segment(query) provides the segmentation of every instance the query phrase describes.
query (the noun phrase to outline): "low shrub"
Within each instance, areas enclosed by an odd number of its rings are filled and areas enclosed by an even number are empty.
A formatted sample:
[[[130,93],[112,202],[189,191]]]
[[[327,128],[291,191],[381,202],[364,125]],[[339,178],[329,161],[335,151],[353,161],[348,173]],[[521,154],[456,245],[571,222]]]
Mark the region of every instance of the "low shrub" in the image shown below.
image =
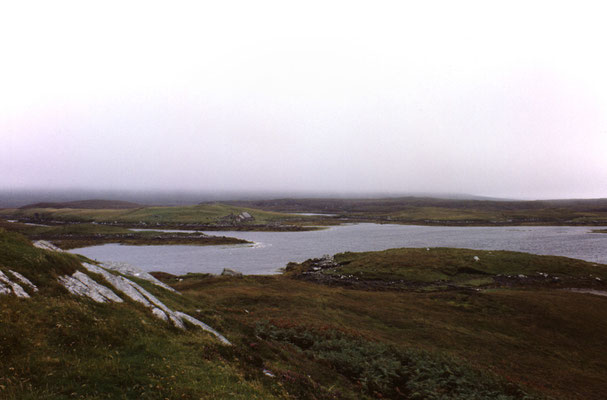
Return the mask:
[[[334,330],[319,332],[300,327],[278,327],[266,321],[261,321],[256,324],[255,333],[263,339],[292,344],[307,357],[324,362],[349,379],[360,384],[362,390],[371,395],[394,398],[427,399],[493,399],[508,400],[532,398],[515,385],[500,381],[496,378],[476,371],[464,365],[458,360],[411,349],[400,349],[385,343],[370,341],[363,338],[348,336],[341,332]]]

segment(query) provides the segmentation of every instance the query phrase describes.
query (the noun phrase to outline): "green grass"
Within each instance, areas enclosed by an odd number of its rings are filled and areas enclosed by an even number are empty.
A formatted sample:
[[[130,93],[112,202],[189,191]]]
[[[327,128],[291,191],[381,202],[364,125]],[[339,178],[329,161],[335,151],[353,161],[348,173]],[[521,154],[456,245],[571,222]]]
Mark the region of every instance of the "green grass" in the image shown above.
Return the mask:
[[[335,255],[335,260],[339,267],[322,271],[328,275],[352,275],[361,279],[372,280],[395,281],[401,280],[426,283],[442,280],[458,283],[466,282],[471,285],[478,285],[491,282],[491,277],[498,275],[516,275],[537,276],[539,272],[562,278],[575,278],[582,279],[598,277],[607,281],[607,266],[575,259],[553,256],[541,256],[518,252],[504,251],[486,251],[463,249],[441,248],[422,249],[416,248],[402,248],[376,252],[344,253]],[[478,257],[478,262],[473,258]]]
[[[275,398],[282,390],[269,384],[269,389],[257,378],[244,379],[239,367],[221,357],[210,358],[209,354],[218,352],[219,346],[214,338],[196,328],[182,332],[157,319],[145,308],[128,300],[121,304],[99,304],[71,295],[57,283],[56,277],[81,269],[78,256],[36,249],[23,237],[0,229],[0,267],[5,273],[10,269],[22,273],[41,289],[29,299],[19,299],[13,296],[0,296],[0,399],[59,399],[78,398],[147,399],[182,398],[187,399],[212,398],[257,399]],[[180,296],[141,282],[165,303],[185,306],[181,310],[192,310],[196,305]]]
[[[350,221],[360,221],[386,223],[465,226],[470,225],[596,225],[607,225],[607,199],[527,201],[506,201],[451,199],[416,197],[403,197],[399,198],[367,199],[336,199],[326,198],[304,199],[285,199],[242,201],[233,201],[228,204],[282,212],[309,212],[337,214],[339,220],[344,218]]]
[[[183,294],[174,294],[142,281],[137,281],[173,309],[181,310],[211,325],[231,340],[234,346],[221,346],[211,335],[195,329],[181,331],[153,317],[147,309],[128,300],[121,304],[100,304],[70,295],[56,281],[56,277],[80,269],[78,256],[45,251],[32,247],[26,237],[0,229],[0,270],[17,270],[39,285],[41,291],[28,299],[0,295],[0,398],[5,399],[200,399],[337,399],[406,398],[508,398],[603,399],[606,390],[607,361],[600,350],[607,346],[607,298],[553,289],[495,289],[478,292],[457,290],[433,292],[351,290],[296,280],[288,275],[228,277],[194,274],[177,277],[159,274]],[[504,253],[492,261],[488,254],[476,252],[485,272],[533,270],[537,265],[564,274],[586,273],[602,267],[564,258],[535,260],[519,253]],[[374,253],[346,253],[337,257],[362,270],[375,265],[395,273],[398,258],[412,268],[417,264],[409,248],[391,251]],[[419,253],[419,265],[441,264],[436,269],[442,274],[467,263],[471,253],[455,249],[431,249],[440,253],[434,261]],[[274,377],[265,376],[264,369],[271,371]]]
[[[35,226],[18,223],[10,223],[0,220],[0,226],[7,230],[21,233],[33,240],[48,240],[58,247],[65,250],[109,243],[117,243],[129,245],[212,245],[243,244],[250,243],[244,240],[231,237],[207,235],[195,233],[148,231],[134,231],[123,227],[98,224],[79,223],[54,226]]]
[[[295,330],[305,337],[323,332],[337,331],[348,338],[395,347],[403,351],[420,351],[432,360],[446,358],[461,368],[465,367],[477,372],[483,371],[498,380],[513,384],[530,394],[561,399],[603,399],[607,386],[603,377],[607,374],[607,362],[600,351],[607,343],[607,298],[549,289],[528,290],[502,289],[483,292],[455,291],[429,293],[355,290],[314,284],[284,277],[247,277],[236,279],[197,276],[185,279],[174,286],[185,294],[209,306],[224,319],[224,329],[233,332],[234,339],[245,344],[247,357],[260,357],[265,366],[281,377],[294,371],[309,377],[311,381],[352,398],[362,398],[352,387],[353,378],[312,354],[305,353],[305,346],[296,345],[304,354],[292,347],[296,339],[267,336],[261,340],[254,335],[257,324],[266,321],[280,329]],[[427,380],[439,379],[440,375],[428,372]],[[351,346],[338,346],[337,350],[349,353]]]
[[[394,346],[350,336],[336,330],[314,331],[301,326],[291,327],[280,327],[261,320],[255,327],[256,335],[265,339],[291,344],[301,356],[328,364],[352,381],[360,384],[364,392],[370,395],[381,393],[382,397],[396,398],[405,397],[413,399],[476,399],[499,398],[504,400],[530,398],[520,388],[469,368],[457,360],[450,359],[411,349],[404,350]]]
[[[12,215],[16,217],[38,218],[42,220],[57,220],[62,221],[93,222],[135,224],[144,223],[150,225],[160,224],[161,225],[198,224],[202,225],[223,223],[224,219],[232,215],[236,216],[246,211],[255,219],[241,223],[248,225],[265,224],[278,222],[290,217],[289,215],[278,213],[220,204],[207,204],[203,205],[172,207],[144,207],[132,209],[99,209],[41,208],[9,209],[4,211],[4,215]]]

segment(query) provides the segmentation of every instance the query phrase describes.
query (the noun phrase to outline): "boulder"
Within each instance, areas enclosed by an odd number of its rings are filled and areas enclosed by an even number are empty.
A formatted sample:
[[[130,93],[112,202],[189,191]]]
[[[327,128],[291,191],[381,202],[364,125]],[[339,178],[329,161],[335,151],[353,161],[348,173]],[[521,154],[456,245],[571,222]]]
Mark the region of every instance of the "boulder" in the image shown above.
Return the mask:
[[[223,276],[241,276],[244,275],[240,272],[232,269],[226,268],[224,268],[221,274]]]
[[[47,241],[43,240],[40,240],[33,242],[34,247],[36,247],[42,249],[51,251],[64,252],[64,251],[59,248],[51,243]]]
[[[127,263],[117,262],[106,262],[101,265],[107,269],[118,272],[124,275],[131,276],[149,281],[155,285],[176,293],[178,293],[176,290],[155,278],[155,277],[139,268],[134,266]]]
[[[34,292],[38,292],[38,289],[36,285],[35,285],[28,279],[19,273],[11,270],[8,271],[23,284],[30,288]]]
[[[204,330],[211,333],[216,336],[218,340],[227,345],[231,345],[231,342],[218,332],[206,324],[189,315],[182,312],[176,311],[175,314],[179,317]]]
[[[9,288],[13,290],[12,291],[17,297],[24,298],[28,298],[30,297],[19,284],[13,282],[0,270],[0,284]],[[10,290],[6,293],[6,289],[0,288],[0,293],[4,294],[10,294]]]
[[[72,294],[89,298],[98,303],[113,302],[120,302],[124,301],[115,294],[115,293],[105,286],[99,284],[87,275],[77,270],[72,276],[66,275],[58,278],[59,283],[67,289]]]

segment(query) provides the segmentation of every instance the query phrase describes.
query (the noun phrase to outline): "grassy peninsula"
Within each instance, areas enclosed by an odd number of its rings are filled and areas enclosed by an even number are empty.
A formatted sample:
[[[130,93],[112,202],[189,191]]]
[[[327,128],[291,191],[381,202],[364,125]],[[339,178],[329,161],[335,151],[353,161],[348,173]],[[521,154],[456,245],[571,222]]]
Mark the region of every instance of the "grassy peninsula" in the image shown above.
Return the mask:
[[[119,207],[112,207],[114,203],[106,201],[93,200],[89,201],[62,203],[42,203],[34,204],[15,209],[6,209],[0,210],[0,216],[9,219],[16,219],[23,222],[42,224],[83,223],[93,223],[117,226],[147,228],[215,230],[245,230],[278,231],[311,230],[317,228],[311,227],[303,227],[299,224],[290,224],[289,221],[301,222],[302,218],[287,214],[215,203],[187,206],[170,206],[156,207],[136,205],[132,204],[126,209],[123,202],[119,202]]]
[[[528,225],[607,226],[607,199],[583,200],[524,201],[470,200],[414,197],[376,199],[284,199],[249,201],[229,201],[221,203],[204,203],[188,206],[146,206],[134,203],[117,201],[93,200],[59,203],[36,203],[17,208],[0,209],[0,217],[24,222],[42,224],[93,223],[113,226],[168,229],[269,231],[293,231],[314,230],[324,226],[361,222],[453,226],[513,226]]]
[[[64,250],[110,243],[116,243],[128,245],[212,245],[245,244],[250,242],[240,239],[231,237],[207,235],[200,232],[187,233],[179,232],[137,231],[117,226],[83,223],[54,225],[56,226],[38,226],[0,220],[0,227],[23,234],[32,240],[45,240]]]

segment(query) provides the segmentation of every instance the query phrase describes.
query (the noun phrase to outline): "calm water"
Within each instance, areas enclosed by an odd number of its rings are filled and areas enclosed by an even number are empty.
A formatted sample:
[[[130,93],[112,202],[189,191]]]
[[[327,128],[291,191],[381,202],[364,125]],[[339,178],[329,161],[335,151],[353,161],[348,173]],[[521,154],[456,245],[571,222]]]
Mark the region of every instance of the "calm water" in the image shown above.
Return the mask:
[[[175,274],[184,274],[188,272],[220,273],[225,268],[232,268],[247,274],[272,274],[291,261],[300,262],[310,258],[347,251],[369,251],[400,247],[453,247],[492,250],[510,250],[549,255],[559,255],[607,264],[607,234],[592,234],[590,227],[438,227],[395,225],[359,224],[333,227],[327,230],[307,232],[204,232],[210,234],[237,237],[256,243],[254,245],[210,246],[127,246],[111,244],[71,250],[100,261],[122,261],[138,266],[147,271],[163,271]]]

